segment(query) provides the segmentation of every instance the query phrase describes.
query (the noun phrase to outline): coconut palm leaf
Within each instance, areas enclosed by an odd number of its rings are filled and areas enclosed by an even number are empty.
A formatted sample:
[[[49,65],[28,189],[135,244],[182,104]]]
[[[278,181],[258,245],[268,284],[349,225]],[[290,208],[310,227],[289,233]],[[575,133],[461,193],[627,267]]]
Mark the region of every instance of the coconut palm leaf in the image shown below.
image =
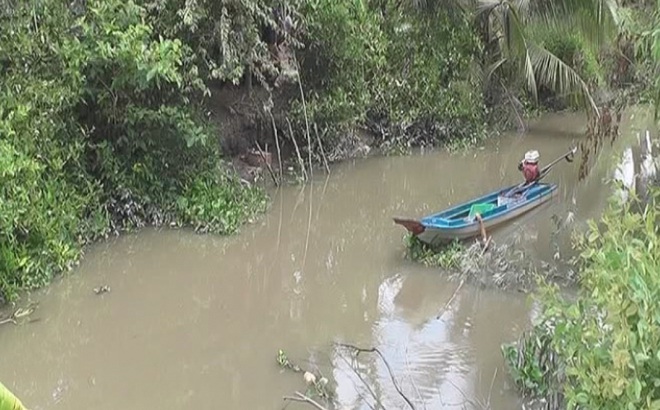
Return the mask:
[[[524,27],[514,3],[506,1],[482,0],[481,3],[480,13],[488,13],[490,17],[495,19],[494,32],[500,31],[502,35],[500,37],[500,46],[503,53],[503,58],[511,67],[510,72],[521,75],[527,85],[527,89],[532,93],[534,99],[537,100],[537,84],[533,66],[529,52],[530,46],[525,31]],[[496,68],[504,67],[504,64],[499,64]]]
[[[619,11],[615,0],[554,0],[546,2],[539,2],[538,6],[532,9],[530,17],[534,24],[544,24],[549,27],[563,26],[573,32],[577,32],[593,46],[598,48],[610,42],[620,23]]]
[[[570,65],[530,38],[528,31],[531,24],[535,27],[543,26],[555,32],[572,32],[578,31],[594,50],[598,50],[614,30],[617,21],[616,0],[555,0],[551,1],[511,0],[480,0],[475,11],[478,15],[487,15],[491,23],[489,28],[500,43],[501,57],[498,61],[492,64],[493,71],[500,70],[509,73],[509,81],[524,83],[534,100],[538,99],[537,92],[539,85],[544,85],[558,94],[569,96],[579,102],[589,111],[598,115],[598,110],[587,84]]]
[[[539,82],[560,95],[565,95],[570,94],[577,98],[584,106],[590,109],[595,113],[598,113],[598,109],[591,94],[588,86],[572,67],[550,52],[546,49],[532,43],[529,48],[529,58],[535,75]]]

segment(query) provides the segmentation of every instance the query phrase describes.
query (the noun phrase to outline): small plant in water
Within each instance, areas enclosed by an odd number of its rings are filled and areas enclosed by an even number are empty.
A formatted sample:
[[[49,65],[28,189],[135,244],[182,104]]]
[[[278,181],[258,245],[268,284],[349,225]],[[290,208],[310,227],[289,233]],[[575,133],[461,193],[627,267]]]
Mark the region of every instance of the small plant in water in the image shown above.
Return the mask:
[[[302,373],[306,388],[304,396],[321,398],[325,400],[332,400],[332,395],[327,386],[329,382],[328,379],[320,374],[316,374],[309,370],[305,370],[299,366],[291,362],[285,352],[280,349],[277,356],[277,363],[281,368],[290,370],[296,373]]]
[[[438,267],[446,269],[455,268],[459,266],[461,256],[465,248],[459,241],[454,241],[445,246],[437,247],[433,247],[423,242],[413,235],[407,234],[404,238],[404,242],[406,246],[406,257],[411,260],[420,262],[429,267]]]

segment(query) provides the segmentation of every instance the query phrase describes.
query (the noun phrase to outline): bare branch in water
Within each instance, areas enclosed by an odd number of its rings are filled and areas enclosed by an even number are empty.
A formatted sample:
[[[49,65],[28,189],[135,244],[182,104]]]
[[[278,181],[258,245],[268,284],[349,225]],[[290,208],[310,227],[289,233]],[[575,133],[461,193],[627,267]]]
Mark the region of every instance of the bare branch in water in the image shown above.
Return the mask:
[[[396,390],[412,410],[415,410],[415,406],[408,397],[404,394],[396,380],[389,364],[380,350],[374,347],[368,348],[361,348],[353,345],[341,343],[336,343],[336,345],[342,347],[351,349],[357,352],[356,357],[361,353],[376,353],[381,359],[385,365]]]
[[[370,394],[375,401],[377,406],[377,408],[384,409],[384,407],[380,401],[378,397],[371,387],[360,373],[354,366],[350,364],[343,354],[339,354],[339,356],[351,369],[358,378],[364,385],[367,389]],[[374,410],[376,409],[376,407],[367,402],[367,405]]]
[[[465,280],[463,279],[455,290],[454,292],[448,301],[443,307],[442,309],[436,317],[436,319],[440,319],[444,314],[447,310],[455,298],[459,291],[462,287],[464,283]]]
[[[286,401],[291,401],[304,402],[309,404],[320,410],[328,410],[328,409],[309,397],[297,391],[295,393],[295,397],[291,396],[285,396],[282,398]]]
[[[489,409],[491,405],[492,394],[494,383],[497,376],[498,368],[496,367],[492,378],[486,403]]]
[[[454,388],[460,392],[464,400],[464,404],[463,408],[465,408],[465,403],[467,403],[473,408],[486,410],[491,409],[491,401],[494,384],[497,374],[499,368],[496,368],[492,377],[490,387],[487,398],[485,400],[478,398],[473,399],[469,398],[467,394],[463,390],[450,380],[449,382]]]

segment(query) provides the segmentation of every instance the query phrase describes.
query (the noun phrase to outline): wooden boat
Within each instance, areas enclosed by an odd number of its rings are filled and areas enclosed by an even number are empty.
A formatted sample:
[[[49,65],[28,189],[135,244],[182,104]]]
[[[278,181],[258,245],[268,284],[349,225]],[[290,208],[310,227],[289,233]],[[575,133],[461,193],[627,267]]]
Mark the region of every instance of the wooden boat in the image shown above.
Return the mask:
[[[449,242],[456,239],[461,240],[473,238],[481,234],[480,218],[485,229],[492,229],[521,216],[547,202],[557,194],[557,185],[553,184],[536,182],[522,188],[518,185],[507,187],[439,212],[424,217],[420,220],[400,218],[394,218],[395,223],[403,226],[423,242],[436,246]],[[513,190],[518,192],[512,195]]]

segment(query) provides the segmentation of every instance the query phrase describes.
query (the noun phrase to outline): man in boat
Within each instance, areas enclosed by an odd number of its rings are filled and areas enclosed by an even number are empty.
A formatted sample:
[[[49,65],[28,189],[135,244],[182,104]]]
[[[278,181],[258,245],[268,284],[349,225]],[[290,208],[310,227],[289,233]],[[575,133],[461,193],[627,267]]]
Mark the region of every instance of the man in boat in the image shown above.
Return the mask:
[[[503,194],[498,200],[498,206],[503,198],[509,198],[520,197],[521,193],[528,185],[536,180],[540,177],[540,172],[538,164],[540,156],[537,150],[531,150],[526,152],[523,160],[518,165],[518,170],[522,172],[524,177],[525,181]]]
[[[528,184],[532,182],[537,179],[540,175],[540,171],[538,165],[538,161],[540,156],[537,150],[530,150],[525,153],[524,159],[520,162],[518,166],[518,170],[522,172],[525,179],[525,183]]]

